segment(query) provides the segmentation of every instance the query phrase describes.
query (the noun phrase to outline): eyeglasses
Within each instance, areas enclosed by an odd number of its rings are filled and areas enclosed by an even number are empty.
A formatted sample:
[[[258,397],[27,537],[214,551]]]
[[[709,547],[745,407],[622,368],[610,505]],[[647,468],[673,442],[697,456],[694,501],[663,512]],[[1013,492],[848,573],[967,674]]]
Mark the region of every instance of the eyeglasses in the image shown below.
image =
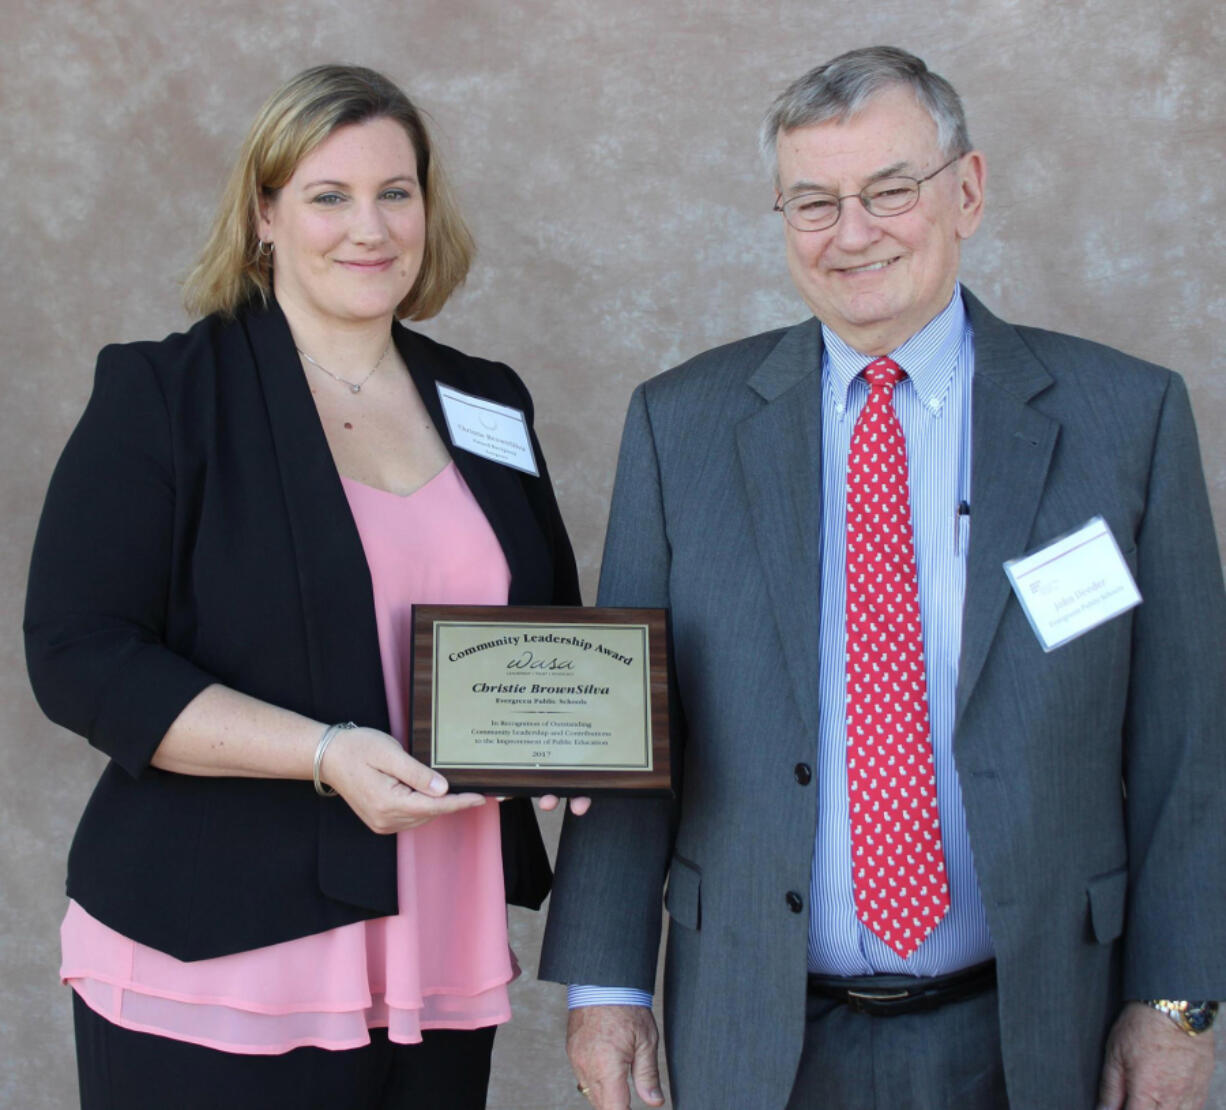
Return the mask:
[[[925,177],[894,176],[874,181],[857,193],[840,196],[826,192],[807,192],[790,197],[785,201],[777,200],[773,210],[782,213],[790,226],[799,231],[822,231],[834,226],[840,219],[843,201],[857,197],[867,213],[876,217],[883,218],[901,215],[915,207],[920,198],[921,186],[958,161],[963,155],[957,155]]]

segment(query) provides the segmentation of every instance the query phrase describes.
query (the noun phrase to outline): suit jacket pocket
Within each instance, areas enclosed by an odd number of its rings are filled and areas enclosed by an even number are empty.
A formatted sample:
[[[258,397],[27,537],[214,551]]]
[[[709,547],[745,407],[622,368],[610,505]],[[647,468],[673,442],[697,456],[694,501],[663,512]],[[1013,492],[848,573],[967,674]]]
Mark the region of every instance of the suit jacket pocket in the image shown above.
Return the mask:
[[[1090,923],[1095,939],[1103,945],[1115,940],[1122,934],[1124,925],[1127,884],[1127,870],[1125,866],[1092,878],[1087,884]]]
[[[701,871],[697,866],[679,856],[674,856],[671,863],[665,898],[665,906],[672,920],[691,929],[698,930],[701,924]]]

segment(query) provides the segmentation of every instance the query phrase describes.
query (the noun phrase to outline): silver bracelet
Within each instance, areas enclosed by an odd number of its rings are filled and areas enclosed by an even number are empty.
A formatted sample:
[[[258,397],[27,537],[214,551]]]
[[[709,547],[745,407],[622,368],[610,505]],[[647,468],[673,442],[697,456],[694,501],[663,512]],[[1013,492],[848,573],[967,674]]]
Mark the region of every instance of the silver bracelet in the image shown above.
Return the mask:
[[[337,795],[337,790],[321,782],[320,775],[322,759],[328,747],[339,731],[350,730],[357,727],[353,721],[329,725],[325,730],[315,750],[313,769],[313,779],[315,792],[322,797],[333,797]]]

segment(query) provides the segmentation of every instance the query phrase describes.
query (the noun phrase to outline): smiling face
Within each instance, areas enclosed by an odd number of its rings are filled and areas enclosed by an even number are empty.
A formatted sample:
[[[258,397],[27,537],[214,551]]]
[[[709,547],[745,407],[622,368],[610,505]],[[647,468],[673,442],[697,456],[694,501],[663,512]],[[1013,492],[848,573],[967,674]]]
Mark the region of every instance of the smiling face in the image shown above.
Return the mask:
[[[974,232],[982,216],[985,163],[979,152],[972,152],[922,186],[918,205],[901,215],[884,218],[869,215],[857,198],[843,200],[840,221],[826,231],[798,231],[784,222],[789,269],[796,286],[814,314],[853,348],[871,356],[889,353],[922,328],[944,308],[951,297],[959,266],[960,243]],[[948,159],[938,146],[936,124],[907,88],[897,87],[878,92],[860,112],[843,122],[833,120],[780,133],[777,138],[780,196],[784,199],[810,190],[853,195],[879,177],[902,175],[922,179]]]
[[[426,237],[426,217],[415,152],[406,131],[396,120],[382,118],[339,128],[300,161],[288,183],[260,204],[259,237],[274,244],[274,294],[288,317],[331,326],[386,320],[388,324],[415,281],[421,267]]]

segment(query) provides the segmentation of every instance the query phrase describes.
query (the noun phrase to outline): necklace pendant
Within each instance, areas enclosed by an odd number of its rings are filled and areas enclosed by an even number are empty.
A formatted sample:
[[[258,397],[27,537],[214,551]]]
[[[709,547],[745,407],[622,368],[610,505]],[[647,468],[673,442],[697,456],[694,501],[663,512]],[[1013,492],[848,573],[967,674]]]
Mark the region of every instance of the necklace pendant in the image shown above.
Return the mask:
[[[350,384],[350,392],[353,394],[357,394],[361,392],[362,385],[358,384]]]

